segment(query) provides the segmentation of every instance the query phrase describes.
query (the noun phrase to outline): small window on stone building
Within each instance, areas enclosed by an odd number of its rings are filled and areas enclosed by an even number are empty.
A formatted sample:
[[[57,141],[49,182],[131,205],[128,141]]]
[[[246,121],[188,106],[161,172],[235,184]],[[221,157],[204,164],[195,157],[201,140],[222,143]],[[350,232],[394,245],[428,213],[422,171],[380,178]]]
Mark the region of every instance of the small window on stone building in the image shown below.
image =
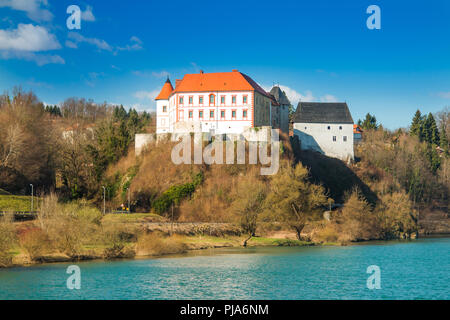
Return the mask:
[[[344,142],[347,142],[347,136],[344,136],[343,139]]]
[[[339,126],[339,130],[342,130],[342,126]]]
[[[329,126],[326,128],[329,130],[332,128]]]
[[[336,142],[336,136],[333,136],[333,142]]]

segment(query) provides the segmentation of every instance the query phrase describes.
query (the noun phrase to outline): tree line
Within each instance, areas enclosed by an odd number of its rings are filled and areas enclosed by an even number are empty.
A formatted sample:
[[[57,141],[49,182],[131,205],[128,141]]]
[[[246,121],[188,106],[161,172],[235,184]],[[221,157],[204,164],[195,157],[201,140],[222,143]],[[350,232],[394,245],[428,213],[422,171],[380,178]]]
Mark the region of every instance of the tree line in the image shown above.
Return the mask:
[[[91,100],[80,98],[69,98],[58,106],[45,105],[31,92],[26,92],[19,88],[15,88],[12,95],[6,93],[0,96],[0,167],[0,188],[18,194],[29,193],[29,184],[33,184],[37,190],[44,192],[57,189],[65,198],[72,199],[84,197],[94,198],[98,193],[108,165],[115,162],[127,153],[136,133],[143,131],[146,126],[151,123],[153,117],[148,112],[138,112],[133,109],[127,110],[122,106],[112,106],[105,103],[96,104]]]

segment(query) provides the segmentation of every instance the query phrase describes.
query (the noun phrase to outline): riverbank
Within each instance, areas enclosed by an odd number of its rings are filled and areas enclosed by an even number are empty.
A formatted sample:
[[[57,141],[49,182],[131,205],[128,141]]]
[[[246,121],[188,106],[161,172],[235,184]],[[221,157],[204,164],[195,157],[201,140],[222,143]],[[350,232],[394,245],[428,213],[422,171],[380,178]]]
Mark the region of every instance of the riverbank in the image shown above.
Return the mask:
[[[179,235],[167,236],[161,233],[151,235],[150,241],[146,245],[131,243],[126,244],[114,255],[109,252],[110,248],[103,246],[86,246],[81,254],[76,257],[71,257],[66,254],[58,252],[53,252],[41,255],[31,259],[27,252],[18,247],[14,249],[14,255],[12,263],[9,267],[21,267],[37,265],[48,263],[58,263],[84,261],[122,259],[147,258],[184,254],[190,251],[196,251],[208,249],[231,248],[242,248],[242,242],[248,237],[238,236],[227,236],[223,237],[198,235],[196,236],[185,236]],[[335,243],[324,244],[281,238],[254,237],[247,243],[247,247],[285,247],[304,246],[327,245],[340,245]]]

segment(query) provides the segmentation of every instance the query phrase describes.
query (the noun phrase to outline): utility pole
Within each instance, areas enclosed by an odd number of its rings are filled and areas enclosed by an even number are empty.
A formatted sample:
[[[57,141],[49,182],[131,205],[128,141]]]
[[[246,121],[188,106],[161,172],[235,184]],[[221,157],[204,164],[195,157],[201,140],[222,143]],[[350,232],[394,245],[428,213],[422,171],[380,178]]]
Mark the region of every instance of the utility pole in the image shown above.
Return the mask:
[[[171,236],[173,235],[174,219],[174,205],[172,201],[172,214],[171,221],[172,219],[171,226]]]
[[[106,190],[105,186],[102,186],[103,190],[103,215],[105,215],[105,214],[106,208],[105,210],[106,202],[105,198],[106,194]]]
[[[33,189],[33,184],[30,184],[31,188],[31,213],[33,213],[34,206],[34,202],[33,195],[34,194]]]
[[[131,213],[130,202],[130,188],[127,188],[128,196],[128,212]]]

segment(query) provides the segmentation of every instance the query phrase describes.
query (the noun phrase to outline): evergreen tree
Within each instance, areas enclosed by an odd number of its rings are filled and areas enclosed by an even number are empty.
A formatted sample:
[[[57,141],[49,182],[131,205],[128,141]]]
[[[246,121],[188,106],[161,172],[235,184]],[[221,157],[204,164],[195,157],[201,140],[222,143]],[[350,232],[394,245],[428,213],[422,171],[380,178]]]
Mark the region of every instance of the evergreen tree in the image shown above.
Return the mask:
[[[422,133],[423,125],[423,118],[421,113],[420,110],[417,110],[412,121],[412,123],[410,129],[410,135],[419,137],[420,140],[422,140],[423,136],[423,131]]]
[[[439,131],[437,127],[436,121],[431,113],[429,113],[424,123],[424,139],[427,143],[432,144],[439,145]]]
[[[369,113],[367,113],[365,118],[364,121],[359,120],[358,123],[358,125],[362,128],[366,130],[371,130],[369,129],[377,130],[378,128],[376,117],[372,115]]]

